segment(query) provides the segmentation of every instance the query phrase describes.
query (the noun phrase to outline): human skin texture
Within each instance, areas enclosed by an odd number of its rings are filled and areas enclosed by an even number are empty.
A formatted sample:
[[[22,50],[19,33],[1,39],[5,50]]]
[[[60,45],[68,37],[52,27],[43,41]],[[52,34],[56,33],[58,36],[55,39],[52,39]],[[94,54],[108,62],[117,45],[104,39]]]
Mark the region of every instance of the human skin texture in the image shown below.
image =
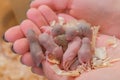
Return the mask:
[[[109,80],[113,80],[114,79],[119,80],[119,74],[118,76],[119,72],[118,70],[120,69],[119,66],[120,68],[120,62],[119,61],[114,63],[113,62],[112,66],[101,68],[94,70],[86,72],[77,77],[71,80],[94,80],[92,79],[96,80],[100,80],[102,79]],[[112,58],[112,59],[119,58],[120,57],[120,53],[119,53],[116,54],[117,51],[118,53],[119,49],[120,45],[120,41],[118,40],[117,44],[119,45],[115,48],[117,49],[115,49],[111,47],[107,47],[109,45],[106,44],[107,40],[112,36],[100,35],[97,40],[97,44],[96,45],[97,47],[101,47],[105,46],[108,48],[107,51],[107,52],[109,56],[108,57],[114,54],[115,54]],[[50,67],[48,70],[47,66],[50,65],[48,66],[53,66],[47,62],[45,64],[44,62],[44,67],[45,69],[44,70],[47,75],[47,77],[51,80],[57,80],[55,79],[64,80],[68,80],[70,79],[66,79],[62,78],[65,76],[57,76],[57,74],[53,73],[55,72],[51,70],[53,69],[50,70]],[[52,77],[50,76],[53,76],[49,74],[51,73],[47,74],[47,70],[51,71],[52,74],[54,74],[54,76]],[[116,73],[114,73],[115,70]],[[108,74],[110,75],[105,75]],[[68,78],[67,76],[66,78]],[[113,77],[110,77],[111,76]]]
[[[60,11],[71,15],[72,16],[73,16],[78,19],[84,19],[93,25],[100,25],[101,27],[100,31],[105,34],[112,35],[116,35],[119,39],[120,37],[120,31],[119,33],[120,27],[119,28],[120,22],[120,8],[119,4],[120,6],[120,1],[118,0],[105,0],[107,1],[101,0],[102,1],[96,0],[91,0],[93,1],[85,0],[46,0],[48,1],[42,0],[36,0],[32,2],[31,7],[33,7],[37,8],[41,5],[47,5],[57,12],[58,11]],[[65,11],[66,9],[66,13]]]
[[[44,22],[44,20],[43,20],[38,21],[40,20],[37,17],[42,17],[42,19],[43,19],[43,17],[42,15],[35,17],[34,20],[31,18],[32,14],[36,14],[36,10],[41,12],[41,8],[42,9],[46,10],[47,7],[45,5],[50,6],[48,7],[52,8],[59,16],[61,11],[62,13],[61,17],[62,16],[64,16],[65,20],[70,20],[71,18],[67,16],[71,15],[71,17],[73,16],[77,19],[84,19],[89,22],[93,25],[99,25],[101,26],[100,31],[101,34],[107,34],[105,35],[101,35],[97,38],[97,42],[96,46],[98,47],[106,46],[106,42],[108,38],[110,38],[111,37],[107,35],[114,35],[120,38],[120,31],[119,33],[120,27],[120,9],[119,4],[120,6],[120,1],[118,0],[100,0],[102,1],[96,0],[91,0],[93,1],[85,0],[34,0],[31,5],[31,8],[35,8],[35,10],[31,9],[31,11],[26,14],[30,16],[29,17],[28,19],[32,21],[31,22],[25,21],[22,22],[22,26],[21,24],[17,26],[11,28],[5,32],[5,36],[4,34],[6,40],[12,42],[17,44],[15,45],[23,44],[24,40],[22,39],[25,38],[26,38],[24,33],[27,31],[23,30],[32,27],[37,31],[34,31],[39,33],[39,31],[40,31],[38,27],[40,25],[36,24],[33,25],[33,23],[41,22],[40,27],[47,24],[45,23],[50,20],[53,21],[53,18],[58,15],[53,14],[49,11],[46,11],[52,14],[51,16],[47,18],[48,17],[44,18],[48,21]],[[108,68],[103,68],[85,73],[73,79],[74,80],[114,80],[118,80],[120,79],[119,74],[120,68],[120,63],[118,62],[116,63],[115,63],[111,66]],[[43,69],[44,73],[49,80],[54,80],[58,79],[59,80],[71,80],[63,76],[59,76],[53,72],[54,71],[50,68],[51,64],[47,62],[43,62]],[[24,46],[23,50],[19,49],[18,47],[14,48],[13,49],[20,54],[22,53],[20,52],[17,51],[23,51],[22,56],[22,62],[26,65],[32,66],[33,65],[31,57],[26,50],[26,47]],[[115,56],[111,58],[116,58],[120,57],[120,53],[119,55],[120,49],[119,50],[120,45],[120,41],[118,39],[118,44],[116,48],[107,47],[107,53],[109,53],[109,55],[115,54]],[[33,71],[36,73],[37,73],[42,69],[36,71],[36,68],[33,67]],[[30,24],[30,26],[26,25],[29,24]],[[28,45],[27,43],[28,42],[24,43]],[[40,72],[39,75],[41,75]],[[47,16],[49,15],[44,15]],[[26,59],[27,57],[27,61]],[[49,65],[49,69],[48,67]],[[67,15],[68,14],[70,15]]]

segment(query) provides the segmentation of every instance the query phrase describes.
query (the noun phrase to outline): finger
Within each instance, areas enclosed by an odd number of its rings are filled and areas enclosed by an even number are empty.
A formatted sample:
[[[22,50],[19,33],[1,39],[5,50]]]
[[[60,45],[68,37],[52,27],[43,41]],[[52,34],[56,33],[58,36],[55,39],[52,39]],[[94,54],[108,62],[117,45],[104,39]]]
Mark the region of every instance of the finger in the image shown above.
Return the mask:
[[[27,17],[36,24],[39,28],[44,25],[48,25],[47,22],[43,16],[40,11],[34,8],[30,8],[27,13]]]
[[[56,21],[57,21],[57,16],[55,12],[47,6],[45,5],[43,5],[38,8],[38,9],[42,14],[49,24],[51,24],[51,22]]]
[[[13,51],[17,53],[22,55],[27,52],[29,51],[29,44],[27,39],[26,38],[22,38],[20,39],[15,41],[13,45]]]
[[[70,13],[69,11],[70,15],[71,15],[77,18],[78,19],[83,19],[87,21],[93,25],[99,25],[101,26],[100,31],[100,32],[104,34],[113,35],[119,38],[120,38],[120,31],[119,33],[120,27],[119,27],[120,25],[120,16],[116,13],[120,13],[120,9],[118,5],[117,7],[118,4],[119,6],[120,2],[114,1],[114,5],[113,6],[113,2],[108,0],[104,1],[101,1],[99,4],[98,0],[88,1],[90,0],[72,0],[72,5],[70,7]],[[114,6],[115,4],[116,6]]]
[[[52,67],[52,65],[46,61],[44,61],[43,64],[43,71],[46,76],[49,80],[73,80],[73,78],[71,77],[65,76],[61,76],[56,74],[51,67]]]
[[[43,70],[41,68],[37,67],[32,67],[31,69],[33,73],[35,73],[39,75],[44,76]]]
[[[27,19],[28,20],[24,20],[20,25],[21,30],[23,31],[24,35],[26,35],[28,30],[31,29],[33,29],[38,36],[40,33],[41,33],[38,27],[31,21]]]
[[[42,5],[52,6],[53,5],[52,0],[36,0],[32,1],[33,2],[29,5],[32,6],[30,7],[37,8]]]
[[[24,35],[20,28],[20,26],[15,26],[11,28],[6,31],[4,35],[4,38],[6,41],[13,42],[19,39],[24,37]]]
[[[42,5],[46,5],[50,7],[54,10],[65,10],[67,7],[70,2],[71,4],[71,0],[36,0],[32,2],[30,6],[33,7],[37,8]]]
[[[58,17],[60,17],[64,18],[65,22],[75,21],[77,20],[73,17],[69,15],[64,13],[60,13],[59,15],[58,13]]]
[[[30,66],[35,67],[36,66],[34,62],[33,61],[32,57],[28,51],[27,53],[23,53],[25,54],[21,56],[21,63],[27,66],[29,66],[32,67]]]
[[[52,28],[53,27],[47,26],[42,26],[40,29],[42,33],[44,32],[50,34],[51,34]]]

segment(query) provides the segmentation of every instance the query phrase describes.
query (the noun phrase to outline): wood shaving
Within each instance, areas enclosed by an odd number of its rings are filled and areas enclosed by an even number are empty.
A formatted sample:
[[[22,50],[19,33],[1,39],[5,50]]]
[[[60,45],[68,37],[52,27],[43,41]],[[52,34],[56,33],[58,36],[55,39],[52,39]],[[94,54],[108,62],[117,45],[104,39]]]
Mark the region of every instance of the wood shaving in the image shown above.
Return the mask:
[[[93,49],[95,49],[96,41],[98,34],[98,33],[100,26],[95,26],[91,27],[92,29],[93,35],[92,36],[92,40],[91,44]]]
[[[91,26],[92,32],[92,39],[91,44],[93,51],[93,55],[92,64],[91,64],[93,69],[101,68],[110,66],[111,64],[115,62],[120,61],[120,58],[111,60],[111,57],[107,57],[107,54],[106,47],[97,47],[96,49],[96,42],[99,32],[100,26],[93,26],[92,28]],[[81,65],[79,66],[78,66],[76,70],[72,71],[67,71],[61,70],[57,64],[55,65],[53,65],[52,68],[55,72],[56,74],[66,76],[77,76],[84,72],[88,70],[89,69],[84,68],[86,67]],[[111,47],[115,48],[117,45],[117,39],[114,37],[112,37],[108,39],[106,44]],[[69,22],[64,25],[63,26],[64,29],[72,27],[76,28],[76,30],[78,29],[74,26],[78,23],[75,21],[72,22]],[[86,22],[86,21],[83,20],[83,22],[87,23]],[[53,62],[55,63],[55,61],[50,61]],[[61,20],[62,22],[62,19]],[[91,71],[91,68],[90,69]]]
[[[64,76],[70,76],[74,77],[75,76],[79,76],[80,74],[78,70],[70,71],[65,71],[60,69],[58,65],[52,65],[51,67],[54,71],[56,74]]]
[[[94,56],[102,60],[104,60],[107,56],[106,48],[104,47],[98,47],[100,48],[95,48],[95,52]]]
[[[58,22],[61,26],[62,25],[65,23],[65,19],[62,17],[58,17]]]
[[[60,62],[59,61],[55,59],[51,59],[47,58],[47,60],[51,63],[56,64],[60,64]]]
[[[107,41],[107,45],[114,48],[117,47],[118,43],[117,45],[117,39],[114,35],[113,37],[110,37]]]
[[[112,63],[114,63],[120,61],[120,58],[112,59],[111,58],[113,57],[107,57],[107,55],[106,48],[104,47],[100,47],[102,48],[98,48],[95,50],[95,54],[92,61],[93,65],[92,65],[94,68],[95,69],[99,68],[108,67],[112,65]]]
[[[17,55],[11,52],[13,51],[10,50],[11,44],[10,43],[6,43],[0,40],[0,45],[1,43],[0,50],[0,80],[47,80],[45,77],[35,74],[31,72],[31,68],[24,65],[20,63],[20,56]]]
[[[53,20],[50,24],[50,26],[54,26],[56,23],[55,19],[54,22]]]

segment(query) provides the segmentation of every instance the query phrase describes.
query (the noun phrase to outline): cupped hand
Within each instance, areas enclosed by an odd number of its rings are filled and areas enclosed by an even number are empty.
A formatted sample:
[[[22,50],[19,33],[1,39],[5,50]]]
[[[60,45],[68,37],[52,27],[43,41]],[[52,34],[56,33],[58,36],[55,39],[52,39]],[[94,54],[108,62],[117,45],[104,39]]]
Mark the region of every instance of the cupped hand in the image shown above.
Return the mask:
[[[114,35],[118,37],[119,39],[119,26],[120,24],[119,19],[119,14],[120,10],[119,6],[120,2],[118,0],[114,1],[110,0],[104,1],[105,0],[100,1],[96,0],[92,1],[86,0],[87,1],[81,0],[36,0],[32,2],[31,7],[28,11],[27,14],[28,19],[25,20],[19,25],[9,29],[10,30],[6,31],[5,36],[4,36],[6,40],[14,43],[13,45],[13,49],[15,52],[23,55],[21,59],[23,64],[33,67],[32,70],[36,73],[42,75],[44,71],[44,75],[50,80],[57,80],[55,79],[62,80],[88,80],[86,79],[93,80],[99,80],[103,79],[108,80],[114,80],[112,79],[118,80],[119,78],[118,73],[119,75],[119,70],[120,64],[119,62],[114,64],[113,65],[113,66],[107,68],[103,68],[84,73],[78,77],[76,78],[67,77],[63,76],[60,76],[54,73],[54,71],[50,68],[51,64],[47,62],[43,62],[43,70],[37,67],[34,67],[35,66],[34,62],[33,62],[30,54],[29,53],[29,44],[26,38],[26,34],[27,30],[31,28],[35,30],[37,34],[40,34],[40,27],[46,25],[50,25],[53,20],[57,20],[57,16],[61,16],[65,18],[66,21],[76,18],[77,19],[84,19],[89,22],[93,25],[99,25],[101,26],[100,30],[102,34],[103,33],[110,35]],[[108,36],[102,35],[98,37],[98,40],[97,45],[100,46],[106,46],[106,44],[102,42],[106,40],[111,36]],[[109,54],[115,54],[117,55],[113,57],[120,57],[119,49],[120,45],[115,49],[110,48],[107,50]],[[57,14],[57,15],[50,9],[51,7]],[[112,71],[116,71],[115,74],[113,74],[114,72]],[[118,39],[118,45],[119,43],[119,41]],[[71,15],[72,17],[68,16]],[[70,14],[68,15],[65,14]],[[114,2],[114,6],[113,4]]]
[[[120,22],[120,1],[118,0],[104,0],[106,1],[102,0],[101,1],[97,0],[91,0],[93,1],[87,0],[36,0],[32,2],[31,7],[35,7],[35,8],[39,7],[39,6],[44,4],[47,5],[53,9],[54,11],[59,12],[59,11],[65,13],[69,14],[74,17],[78,19],[84,19],[89,22],[93,24],[94,25],[100,25],[101,27],[101,33],[112,35],[115,35],[120,38],[120,31],[119,33],[120,26],[119,28]]]

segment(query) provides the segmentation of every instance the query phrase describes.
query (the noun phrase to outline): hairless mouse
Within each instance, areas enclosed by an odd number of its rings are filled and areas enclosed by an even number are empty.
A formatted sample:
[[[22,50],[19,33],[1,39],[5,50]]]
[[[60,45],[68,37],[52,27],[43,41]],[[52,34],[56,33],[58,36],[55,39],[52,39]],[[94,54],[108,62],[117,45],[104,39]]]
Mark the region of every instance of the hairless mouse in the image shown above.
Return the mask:
[[[63,56],[63,60],[62,61],[63,67],[65,70],[69,70],[70,67],[74,61],[74,60],[76,57],[78,53],[78,51],[80,47],[81,43],[81,39],[79,37],[75,37],[73,40],[73,42],[72,40],[69,44],[68,42],[68,47],[65,52]]]
[[[39,41],[42,46],[46,49],[46,52],[45,53],[48,58],[54,58],[60,61],[62,59],[63,53],[62,47],[58,46],[54,41],[53,37],[50,35],[46,33],[42,33],[44,34],[39,35]]]
[[[67,40],[72,40],[77,36],[81,37],[79,38],[88,37],[91,41],[92,37],[92,30],[90,26],[90,24],[87,24],[89,23],[82,21],[77,22],[76,24],[72,25],[68,25],[65,29],[65,33]]]
[[[76,70],[77,68],[80,64],[79,59],[78,61],[78,57],[76,57],[74,62],[73,63],[70,67],[70,70]]]
[[[38,67],[39,67],[40,63],[45,59],[45,57],[43,53],[42,49],[40,45],[37,37],[35,33],[31,28],[30,30],[28,30],[27,34],[27,38],[29,42],[30,46],[30,53],[33,59],[33,60]]]
[[[86,64],[90,67],[92,66],[90,66],[91,64],[92,56],[91,43],[89,38],[86,37],[82,39],[82,44],[78,52],[78,59],[81,65],[82,63],[83,65]]]

